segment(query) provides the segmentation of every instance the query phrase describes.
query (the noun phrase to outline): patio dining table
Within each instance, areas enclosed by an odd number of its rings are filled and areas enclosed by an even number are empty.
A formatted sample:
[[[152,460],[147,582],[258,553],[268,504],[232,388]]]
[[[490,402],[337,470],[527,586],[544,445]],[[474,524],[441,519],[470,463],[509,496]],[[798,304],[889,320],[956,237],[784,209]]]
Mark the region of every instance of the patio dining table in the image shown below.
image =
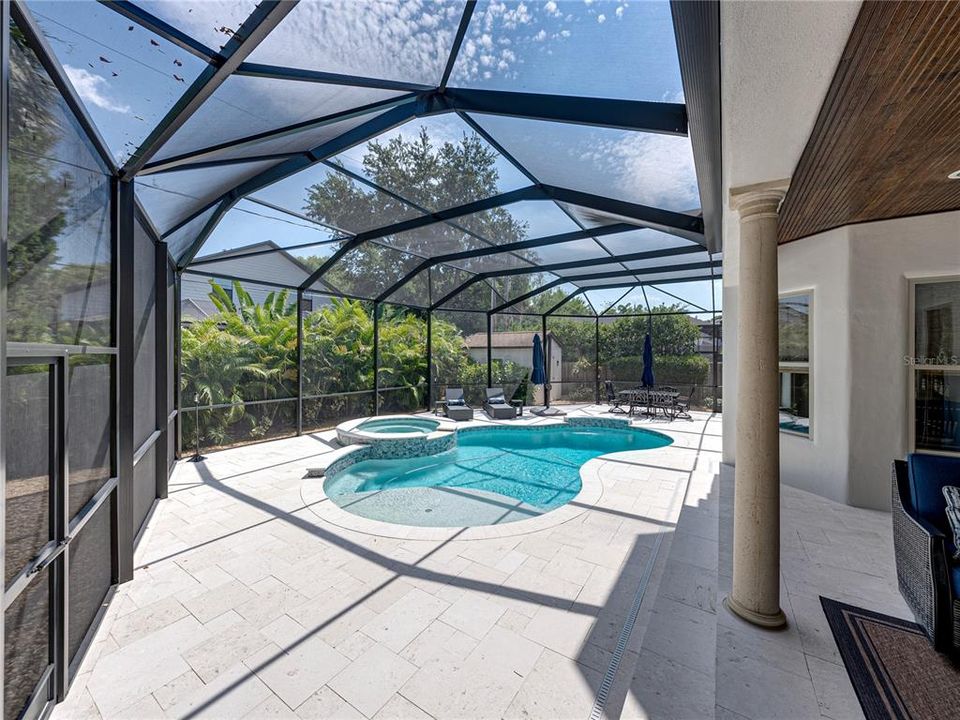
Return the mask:
[[[676,414],[675,408],[676,400],[681,394],[677,391],[672,391],[644,388],[619,391],[618,396],[624,398],[624,404],[628,404],[628,415],[633,416],[636,408],[646,406],[646,414],[655,417],[658,409],[663,410],[665,417],[672,420]]]

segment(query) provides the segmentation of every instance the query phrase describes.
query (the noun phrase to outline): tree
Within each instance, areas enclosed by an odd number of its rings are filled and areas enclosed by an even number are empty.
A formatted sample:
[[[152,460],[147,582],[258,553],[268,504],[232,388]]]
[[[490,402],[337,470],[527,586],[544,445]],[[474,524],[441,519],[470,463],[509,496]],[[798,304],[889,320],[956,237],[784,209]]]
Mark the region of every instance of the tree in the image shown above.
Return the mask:
[[[385,142],[371,141],[362,160],[364,174],[379,186],[396,191],[407,200],[431,211],[454,207],[498,193],[497,153],[474,133],[464,133],[458,140],[434,143],[423,126],[415,136],[400,134]],[[527,237],[528,225],[515,219],[505,208],[496,208],[456,219],[455,224],[440,223],[366,242],[343,257],[325,276],[325,281],[342,292],[371,298],[405,275],[422,258],[485,244],[469,232],[496,244],[516,242]],[[303,210],[312,220],[351,232],[363,232],[424,214],[418,209],[391,194],[367,188],[343,173],[329,173],[323,181],[308,188]],[[411,281],[403,296],[428,301],[431,297],[435,300],[470,278],[464,271],[477,272],[490,260],[476,259],[458,262],[456,266],[435,265],[429,274],[423,273]],[[490,287],[478,282],[466,291],[455,307],[489,308]],[[504,277],[505,291],[515,296],[531,286],[529,276]],[[319,267],[321,260],[308,258],[307,265]],[[535,261],[535,255],[528,252],[519,256]],[[402,255],[397,251],[407,251],[416,255]]]

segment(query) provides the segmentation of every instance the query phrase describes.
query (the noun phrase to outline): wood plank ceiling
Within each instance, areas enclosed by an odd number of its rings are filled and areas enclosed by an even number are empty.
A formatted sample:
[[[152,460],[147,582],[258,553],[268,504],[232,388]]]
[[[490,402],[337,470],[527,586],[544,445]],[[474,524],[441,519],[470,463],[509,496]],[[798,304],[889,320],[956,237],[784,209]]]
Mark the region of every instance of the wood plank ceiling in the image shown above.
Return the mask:
[[[846,224],[960,209],[960,179],[950,180],[947,175],[960,170],[960,2],[880,2],[864,2],[810,137],[798,163],[779,218],[781,244]]]

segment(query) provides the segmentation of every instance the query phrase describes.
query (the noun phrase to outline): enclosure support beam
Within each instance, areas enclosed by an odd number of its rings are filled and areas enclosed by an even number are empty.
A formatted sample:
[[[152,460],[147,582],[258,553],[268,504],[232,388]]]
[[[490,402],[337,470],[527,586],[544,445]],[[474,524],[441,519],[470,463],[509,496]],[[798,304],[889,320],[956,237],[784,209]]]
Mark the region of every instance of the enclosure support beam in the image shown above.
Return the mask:
[[[432,352],[432,311],[426,310],[426,352],[427,368],[426,391],[426,410],[430,411],[433,401],[433,375]]]
[[[182,275],[174,266],[174,355],[175,359],[174,378],[174,408],[176,413],[174,422],[175,432],[175,458],[180,460],[182,453],[182,430],[181,397],[180,385],[182,356],[181,355],[181,333],[182,329],[181,306],[181,289]]]
[[[698,245],[692,244],[688,246],[657,251],[649,251],[620,255],[608,256],[587,260],[529,266],[479,273],[453,289],[431,306],[435,308],[443,305],[476,283],[487,279],[562,270],[584,268],[628,262],[682,255],[697,254],[704,255],[703,248]],[[698,264],[682,264],[653,268],[658,272],[665,272],[688,269],[703,269],[704,263]],[[402,284],[405,279],[388,290],[392,295]],[[640,270],[624,270],[623,274],[642,274]],[[385,292],[377,300],[390,296]]]
[[[464,88],[446,88],[442,97],[452,111],[497,115],[611,128],[683,136],[687,134],[688,124],[685,104],[631,100],[597,98]]]
[[[156,356],[155,418],[156,428],[161,433],[154,446],[155,459],[156,497],[161,499],[168,497],[168,466],[167,457],[169,438],[169,398],[168,375],[172,351],[168,337],[168,307],[167,276],[168,268],[166,244],[153,237],[155,245],[155,279],[156,315],[155,320]]]
[[[297,436],[302,435],[303,429],[303,340],[304,336],[303,319],[304,290],[298,288],[296,296],[297,328],[297,429]]]
[[[134,370],[135,348],[134,289],[135,266],[134,219],[135,204],[133,182],[114,179],[114,207],[118,257],[116,275],[118,299],[117,338],[117,392],[118,408],[116,421],[118,425],[117,472],[119,479],[116,504],[117,582],[122,583],[133,579],[134,519],[133,498],[134,446],[133,430],[134,420]]]
[[[168,236],[214,206],[219,205],[210,220],[182,257],[178,259],[179,267],[183,268],[192,260],[206,239],[229,209],[243,197],[292,175],[355,145],[366,141],[419,115],[430,114],[425,101],[412,97],[342,134],[306,152],[280,162],[233,188],[180,222],[165,233]],[[312,282],[301,285],[308,290]],[[323,273],[315,273],[317,279]]]
[[[544,369],[544,407],[549,409],[550,399],[550,390],[552,377],[550,371],[550,361],[549,344],[547,340],[547,317],[545,314],[541,316],[541,333],[544,346],[544,358],[546,367]]]
[[[5,407],[6,395],[7,274],[4,270],[7,266],[8,228],[9,224],[8,215],[9,155],[8,151],[9,135],[9,96],[10,3],[0,0],[0,409]],[[6,544],[5,539],[5,492],[0,497],[0,557],[5,557]],[[0,487],[6,487],[6,443],[4,438],[5,432],[0,432]],[[0,622],[0,652],[5,654],[3,622]],[[4,670],[0,669],[0,685],[4,680]],[[2,700],[0,700],[0,713],[5,713]]]
[[[216,63],[206,67],[127,161],[120,170],[121,176],[125,178],[134,176],[190,118],[256,47],[286,16],[296,5],[296,0],[262,0],[228,41]]]
[[[374,415],[379,415],[380,402],[379,391],[379,370],[380,366],[379,347],[379,323],[381,311],[381,304],[375,301],[373,309],[373,378],[374,400]]]
[[[595,353],[594,357],[595,377],[595,382],[596,388],[595,392],[596,404],[600,405],[600,352],[599,348],[600,342],[600,331],[599,316],[595,316]]]
[[[486,316],[487,354],[486,362],[487,366],[487,388],[492,387],[492,313],[488,312]]]

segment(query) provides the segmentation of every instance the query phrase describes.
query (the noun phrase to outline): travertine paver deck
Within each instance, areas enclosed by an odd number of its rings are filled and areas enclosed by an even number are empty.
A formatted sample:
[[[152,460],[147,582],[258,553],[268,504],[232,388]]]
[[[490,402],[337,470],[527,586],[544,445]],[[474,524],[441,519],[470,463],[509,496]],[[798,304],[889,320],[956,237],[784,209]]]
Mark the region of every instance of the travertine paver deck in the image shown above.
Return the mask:
[[[307,502],[305,471],[336,447],[329,432],[214,453],[203,464],[180,463],[172,479],[169,499],[160,503],[138,552],[136,578],[119,589],[67,702],[56,709],[56,718],[247,717],[347,718],[430,717],[588,717],[640,583],[662,559],[692,476],[711,477],[715,471],[720,432],[719,418],[700,413],[694,420],[659,424],[676,439],[672,446],[592,463],[603,495],[566,522],[497,537],[464,540],[455,528],[428,540],[376,536],[325,522]],[[641,616],[619,669],[623,677],[632,674],[645,620]],[[570,409],[579,414],[605,414],[606,408],[590,406]],[[624,698],[611,697],[607,707],[618,712]],[[537,415],[512,422],[539,423]]]
[[[432,540],[370,535],[326,523],[304,500],[304,472],[331,452],[330,432],[212,454],[203,465],[181,464],[172,480],[170,500],[161,503],[138,553],[136,580],[120,588],[66,703],[55,709],[56,720],[82,718],[588,718],[639,586],[649,576],[642,603],[604,708],[603,718],[798,718],[841,720],[862,717],[817,599],[821,594],[895,615],[909,616],[896,590],[889,514],[855,509],[784,486],[782,516],[783,607],[791,624],[782,632],[761,631],[728,614],[719,602],[729,589],[731,477],[717,475],[721,437],[720,418],[703,415],[665,427],[678,440],[668,454],[653,450],[627,463],[603,461],[596,470],[604,492],[596,503],[566,523],[512,536],[464,540],[454,530]],[[604,415],[605,408],[586,405],[575,413]],[[535,415],[516,422],[542,422]]]

